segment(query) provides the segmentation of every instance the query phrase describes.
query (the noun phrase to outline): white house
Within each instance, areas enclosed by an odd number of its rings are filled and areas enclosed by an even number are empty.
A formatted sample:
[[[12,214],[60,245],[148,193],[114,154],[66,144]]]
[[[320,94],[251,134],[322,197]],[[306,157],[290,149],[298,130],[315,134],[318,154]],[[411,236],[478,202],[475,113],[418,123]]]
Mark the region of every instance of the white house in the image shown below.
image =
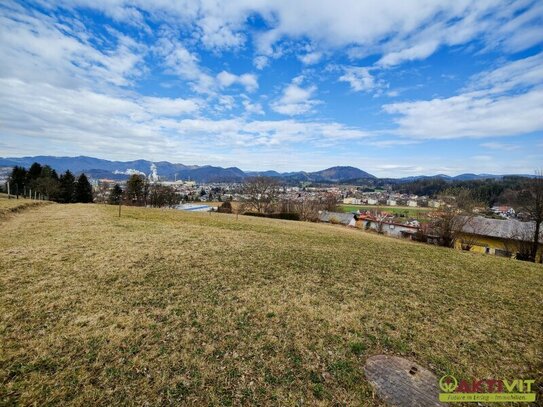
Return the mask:
[[[322,211],[319,215],[319,220],[322,222],[336,224],[342,224],[346,226],[355,227],[356,223],[355,215],[352,213],[340,213],[334,212]]]
[[[378,199],[372,198],[368,198],[367,200],[367,204],[370,205],[377,205],[378,203]]]
[[[388,199],[387,201],[387,205],[390,206],[396,206],[397,204],[396,200],[394,199]]]
[[[407,206],[412,207],[416,207],[418,206],[418,202],[415,200],[408,200],[407,202]]]

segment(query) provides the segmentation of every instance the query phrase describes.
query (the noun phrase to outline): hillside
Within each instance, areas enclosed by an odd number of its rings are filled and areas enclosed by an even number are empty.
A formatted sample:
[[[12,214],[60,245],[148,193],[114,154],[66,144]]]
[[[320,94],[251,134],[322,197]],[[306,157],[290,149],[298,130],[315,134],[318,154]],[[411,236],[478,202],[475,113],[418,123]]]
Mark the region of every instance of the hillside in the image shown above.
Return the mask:
[[[342,227],[217,214],[201,214],[125,207],[120,219],[115,206],[53,204],[27,210],[1,221],[0,251],[0,399],[3,404],[51,404],[222,405],[292,405],[300,403],[307,405],[381,405],[372,395],[361,368],[367,357],[384,352],[409,357],[439,374],[449,372],[461,377],[531,378],[541,382],[543,340],[540,329],[543,322],[542,266],[512,260],[473,254],[382,237]]]
[[[226,168],[208,165],[200,166],[193,165],[175,164],[165,161],[154,162],[145,160],[124,161],[112,161],[85,156],[71,157],[40,156],[16,158],[0,158],[0,167],[12,167],[16,165],[29,167],[35,162],[50,166],[58,172],[69,170],[76,173],[84,172],[94,178],[107,178],[120,180],[135,172],[149,174],[151,170],[151,165],[155,165],[158,173],[162,177],[169,180],[180,179],[189,179],[204,183],[211,182],[241,182],[245,177],[259,175],[276,177],[288,181],[338,182],[356,178],[364,179],[375,178],[374,176],[357,168],[345,166],[332,167],[324,170],[310,173],[302,172],[280,173],[273,171],[252,171],[245,172],[236,167]]]

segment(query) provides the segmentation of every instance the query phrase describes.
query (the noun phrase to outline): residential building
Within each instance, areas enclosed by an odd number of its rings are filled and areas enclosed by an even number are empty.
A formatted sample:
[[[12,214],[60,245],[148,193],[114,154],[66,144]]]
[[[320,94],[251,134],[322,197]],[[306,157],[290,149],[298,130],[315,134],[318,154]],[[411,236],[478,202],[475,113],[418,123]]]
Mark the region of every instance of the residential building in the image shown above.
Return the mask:
[[[499,219],[490,219],[479,216],[469,220],[463,225],[461,233],[458,234],[455,244],[455,248],[482,253],[491,254],[522,259],[529,252],[534,231],[535,222],[522,222],[518,220],[512,219],[503,220]],[[536,262],[542,263],[543,259],[543,233],[541,233],[538,244],[538,252],[536,258]]]
[[[346,213],[334,212],[322,211],[319,215],[319,221],[322,222],[336,224],[342,224],[348,226],[355,227],[356,223],[355,215],[352,213]]]
[[[361,199],[356,198],[352,197],[348,197],[350,198],[344,198],[343,201],[344,204],[348,204],[359,205],[362,203]]]

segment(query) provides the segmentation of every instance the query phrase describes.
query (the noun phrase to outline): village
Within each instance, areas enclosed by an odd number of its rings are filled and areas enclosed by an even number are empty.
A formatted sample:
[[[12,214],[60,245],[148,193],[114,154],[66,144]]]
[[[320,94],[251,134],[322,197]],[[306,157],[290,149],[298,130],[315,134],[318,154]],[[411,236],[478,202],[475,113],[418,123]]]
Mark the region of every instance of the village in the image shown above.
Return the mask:
[[[390,186],[380,189],[371,189],[366,186],[346,185],[313,185],[309,183],[294,186],[275,183],[274,201],[282,203],[280,210],[276,204],[272,211],[295,212],[297,207],[317,202],[328,202],[325,206],[319,205],[313,218],[284,218],[298,220],[309,220],[355,228],[365,232],[436,245],[446,245],[456,249],[523,260],[529,257],[534,226],[534,222],[525,221],[525,214],[508,205],[497,205],[490,207],[478,206],[472,207],[469,216],[458,210],[454,197],[421,196],[396,192]],[[263,199],[247,194],[244,182],[232,182],[200,183],[190,180],[163,181],[154,168],[147,177],[148,182],[174,190],[179,202],[172,207],[179,210],[195,212],[232,212],[232,207],[237,208],[237,213],[255,214],[245,206],[252,200]],[[107,179],[92,180],[96,202],[107,202],[112,185],[118,184],[126,190],[126,182]],[[536,262],[543,262],[543,239],[539,239]],[[228,209],[220,208],[228,201]]]

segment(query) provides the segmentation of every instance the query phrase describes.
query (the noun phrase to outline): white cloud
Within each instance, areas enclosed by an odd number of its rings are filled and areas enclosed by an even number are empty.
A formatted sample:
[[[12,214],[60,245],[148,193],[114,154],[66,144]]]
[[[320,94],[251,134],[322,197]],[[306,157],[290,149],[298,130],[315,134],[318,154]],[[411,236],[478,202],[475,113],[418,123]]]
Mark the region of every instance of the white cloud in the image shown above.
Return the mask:
[[[212,136],[216,137],[216,142],[228,145],[233,144],[242,146],[263,145],[281,145],[285,143],[306,143],[310,142],[317,143],[323,140],[335,141],[366,138],[372,134],[359,129],[353,128],[334,122],[300,122],[293,120],[275,120],[248,121],[238,118],[234,119],[213,120],[205,119],[186,119],[178,121],[162,120],[157,123],[164,128],[173,129],[181,135]]]
[[[478,91],[485,93],[497,94],[516,89],[514,90],[522,89],[536,85],[543,85],[543,52],[532,56],[503,64],[501,67],[491,71],[485,71],[473,76],[465,90]]]
[[[159,40],[153,50],[163,58],[163,62],[166,68],[168,73],[176,75],[188,81],[192,84],[193,90],[199,93],[213,93],[216,82],[214,77],[204,71],[199,64],[199,58],[195,54],[191,52],[179,41],[164,37]]]
[[[321,60],[323,56],[323,52],[309,52],[309,53],[302,55],[298,57],[301,62],[306,65],[311,65],[317,63]]]
[[[154,48],[155,52],[163,58],[163,63],[167,69],[166,72],[177,75],[192,84],[192,87],[195,92],[206,94],[215,94],[219,88],[227,88],[233,85],[238,84],[244,87],[246,91],[253,92],[258,89],[258,81],[256,75],[247,73],[239,75],[234,74],[226,71],[222,71],[214,77],[203,68],[200,65],[198,56],[194,53],[190,52],[180,41],[171,39],[166,37],[162,37]]]
[[[362,91],[369,91],[374,90],[383,86],[382,82],[376,81],[374,77],[370,72],[370,68],[364,67],[346,67],[344,69],[344,73],[340,78],[339,76],[339,81],[346,82],[350,84],[352,90],[359,92]]]
[[[310,113],[316,105],[321,103],[320,101],[312,98],[317,89],[314,85],[304,88],[300,87],[300,82],[304,79],[301,77],[296,77],[290,84],[285,87],[280,98],[271,104],[272,109],[277,112],[282,114],[291,116]]]
[[[515,52],[531,47],[541,42],[541,18],[543,7],[538,1],[488,1],[448,0],[444,1],[422,0],[405,0],[401,2],[390,0],[375,2],[371,0],[341,0],[337,2],[326,0],[316,0],[310,3],[285,0],[233,0],[226,3],[206,0],[162,0],[158,2],[139,0],[94,1],[88,0],[60,0],[63,7],[91,7],[119,20],[134,21],[141,26],[143,10],[150,20],[162,20],[197,37],[205,47],[215,50],[243,47],[246,42],[246,25],[252,15],[257,15],[266,22],[267,27],[254,31],[254,42],[261,56],[276,56],[278,43],[285,39],[308,40],[315,45],[313,51],[320,52],[327,49],[348,47],[364,51],[364,55],[384,54],[380,64],[388,66],[404,61],[425,58],[443,45],[451,46],[465,44],[475,39],[481,39],[489,47],[499,46],[506,51]],[[255,66],[264,67],[262,58]]]
[[[200,108],[201,101],[196,100],[176,98],[154,97],[145,97],[141,99],[141,105],[147,112],[163,116],[178,116],[186,114],[196,113]]]
[[[236,102],[234,97],[230,95],[218,95],[217,98],[218,105],[215,106],[215,109],[220,112],[228,111],[234,109],[236,105]]]
[[[269,61],[268,57],[264,56],[260,55],[262,56],[256,56],[253,61],[254,66],[259,70],[261,70],[267,66],[269,62]]]
[[[86,151],[85,152],[102,156],[108,156],[113,145],[119,156],[165,156],[176,150],[190,155],[216,146],[231,147],[282,145],[286,143],[318,143],[324,139],[335,141],[368,137],[370,133],[334,122],[300,122],[292,120],[271,120],[251,121],[241,118],[215,120],[191,117],[199,105],[198,100],[141,97],[137,95],[125,96],[101,94],[87,90],[72,90],[44,84],[32,84],[14,79],[0,79],[0,118],[3,140],[9,144],[18,146],[31,145],[24,153],[38,152],[46,147],[49,154]],[[244,107],[256,114],[260,113],[261,106],[249,102]]]
[[[141,65],[146,48],[130,38],[112,30],[109,31],[110,39],[108,50],[100,51],[93,47],[88,38],[88,33],[77,22],[68,19],[61,23],[49,16],[33,11],[28,12],[18,5],[7,3],[0,11],[0,52],[2,59],[0,66],[0,76],[21,78],[27,80],[45,82],[68,87],[78,87],[83,85],[102,86],[110,85],[125,86],[130,84],[133,79],[141,74]]]
[[[239,84],[245,87],[246,91],[251,92],[255,92],[258,88],[258,84],[257,77],[252,74],[247,74],[237,75],[230,73],[226,71],[221,71],[217,76],[218,84],[223,88],[231,86],[235,84]]]
[[[477,97],[467,94],[444,99],[435,99],[427,101],[407,102],[384,105],[386,113],[401,115],[395,120],[399,125],[398,134],[420,138],[448,139],[466,137],[478,137],[507,136],[531,133],[543,129],[543,89],[536,89],[520,95],[504,96],[498,98],[482,97]]]
[[[242,101],[243,107],[244,105],[245,112],[249,114],[253,114],[264,115],[265,113],[261,104],[259,103],[253,103],[246,99]]]
[[[542,56],[539,55],[508,63],[494,70],[473,77],[467,91],[457,96],[446,98],[437,98],[432,100],[396,103],[384,105],[384,109],[387,113],[399,115],[395,120],[399,126],[397,134],[420,138],[450,139],[464,137],[482,137],[518,135],[543,130],[543,72],[540,63]],[[516,93],[507,92],[514,88]]]
[[[506,151],[519,150],[520,146],[512,144],[496,142],[488,142],[484,143],[479,144],[484,148],[488,149]]]
[[[424,59],[433,54],[439,45],[438,41],[434,40],[416,44],[410,47],[402,49],[398,51],[388,53],[381,58],[377,63],[377,65],[385,67],[396,65],[402,62],[407,61],[417,60]]]
[[[368,144],[376,147],[385,148],[408,145],[418,144],[420,142],[416,140],[395,139],[391,139],[393,140],[387,140],[373,141],[368,143]]]
[[[495,159],[491,156],[487,155],[473,155],[475,156],[471,156],[470,159],[478,161],[489,162],[491,162]]]

